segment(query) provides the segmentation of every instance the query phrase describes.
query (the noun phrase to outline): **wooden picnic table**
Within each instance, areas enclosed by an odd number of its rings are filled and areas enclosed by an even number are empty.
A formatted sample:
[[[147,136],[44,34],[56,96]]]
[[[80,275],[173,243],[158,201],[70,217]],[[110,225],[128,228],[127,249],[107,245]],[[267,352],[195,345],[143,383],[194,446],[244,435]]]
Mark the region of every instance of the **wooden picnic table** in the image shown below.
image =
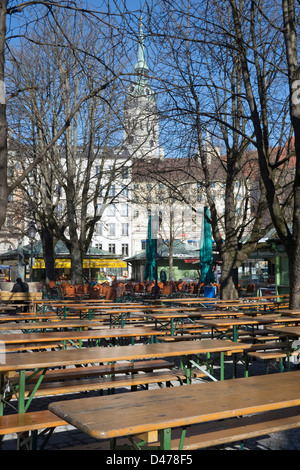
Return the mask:
[[[13,305],[7,304],[9,305],[4,304],[0,304],[0,314],[1,312],[10,311],[15,311],[17,307],[15,306],[17,305]]]
[[[158,440],[152,434],[159,432],[160,449],[165,450],[171,449],[171,437],[172,429],[191,425],[199,423],[230,419],[236,417],[285,408],[294,407],[300,404],[300,371],[281,374],[274,374],[207,383],[207,384],[193,384],[186,387],[177,387],[137,392],[130,394],[112,395],[101,397],[83,398],[52,403],[48,406],[51,411],[81,431],[97,439],[112,439],[128,436],[138,436],[142,433],[152,435],[152,439]]]
[[[224,311],[220,310],[205,310],[200,312],[197,312],[196,316],[194,313],[190,314],[191,319],[192,318],[219,318],[226,317],[224,318],[231,317],[240,317],[245,315],[245,312],[241,311],[227,310]]]
[[[264,308],[262,309],[267,310],[269,308],[271,303],[264,300],[260,301],[250,302],[244,302],[244,301],[220,304],[216,303],[215,308],[222,310],[235,308],[241,310],[259,309]],[[274,308],[276,305],[276,303],[274,303]]]
[[[19,393],[18,396],[18,412],[21,413],[25,412],[34,396],[34,391],[27,403],[24,395],[26,376],[26,371],[33,371],[34,374],[47,369],[74,365],[99,364],[121,361],[130,361],[142,359],[151,359],[171,357],[181,357],[183,366],[183,358],[186,358],[186,368],[188,377],[191,369],[190,358],[195,354],[221,353],[221,378],[223,381],[224,375],[224,353],[233,354],[241,352],[249,348],[249,345],[225,340],[200,340],[198,341],[173,343],[136,344],[135,345],[98,348],[91,348],[69,349],[53,351],[11,353],[7,355],[6,360],[0,363],[0,384],[2,384],[0,400],[0,415],[3,415],[3,404],[6,394],[5,377],[9,379],[17,376]]]
[[[281,315],[281,311],[280,314],[268,314],[261,316],[257,317],[257,321],[262,324],[266,323],[285,324],[296,323],[300,322],[300,314],[292,316],[287,316]]]
[[[259,325],[260,323],[257,318],[253,318],[244,316],[237,318],[221,318],[197,320],[199,324],[205,326],[210,327],[213,335],[214,331],[216,331],[220,334],[225,335],[224,331],[223,331],[225,327],[231,331],[232,339],[235,343],[238,339],[238,328],[242,326],[250,326]],[[228,333],[226,331],[226,336]],[[269,322],[271,323],[271,319]]]
[[[19,330],[25,331],[26,330],[46,330],[59,329],[74,328],[78,329],[91,328],[95,328],[103,327],[103,323],[99,321],[100,322],[92,321],[87,319],[73,320],[66,320],[58,319],[54,321],[47,321],[25,322],[20,322],[14,323],[8,322],[0,325],[0,331]]]
[[[255,318],[245,315],[238,318],[222,318],[208,319],[198,320],[198,323],[212,328],[212,335],[214,330],[218,331],[225,327],[227,327],[232,333],[232,337],[233,341],[238,341],[238,328],[242,326],[247,326],[245,327],[253,326],[266,325],[283,323],[287,324],[288,323],[300,321],[300,315],[298,318],[294,317],[288,318],[289,317],[284,317],[279,314],[274,313],[255,317]],[[226,336],[228,333],[226,331]]]
[[[59,318],[54,311],[53,314],[36,314],[32,313],[19,315],[12,314],[6,315],[0,315],[0,329],[2,328],[1,324],[8,322],[24,322],[26,321],[39,322],[47,320],[55,320],[55,319],[59,320]]]
[[[283,309],[281,310],[280,311],[281,315],[293,316],[294,315],[300,315],[300,309]]]
[[[253,299],[254,300],[267,300],[280,298],[285,299],[285,298],[289,298],[289,294],[268,294],[270,295],[258,296],[243,296],[242,295],[241,300],[250,301]]]
[[[145,305],[133,304],[123,304],[119,303],[111,304],[99,304],[96,302],[91,304],[86,302],[77,303],[79,302],[65,303],[57,302],[51,305],[57,308],[57,313],[61,308],[63,311],[63,316],[66,318],[70,313],[79,312],[80,317],[87,316],[91,318],[97,313],[105,312],[109,309],[110,310],[119,311],[123,310],[131,311],[136,310],[145,309]]]
[[[189,319],[190,315],[189,313],[180,312],[174,312],[167,313],[169,312],[161,313],[148,313],[144,314],[144,317],[147,321],[150,320],[154,321],[156,330],[166,331],[170,330],[171,336],[175,336],[174,335],[176,328],[178,322],[182,324],[184,319]]]
[[[106,340],[104,345],[109,345],[107,340],[125,338],[130,338],[134,345],[134,341],[137,337],[150,338],[152,343],[158,334],[159,335],[164,333],[145,327],[141,327],[129,329],[120,328],[89,330],[80,330],[68,329],[68,331],[61,331],[57,330],[50,332],[43,332],[43,331],[25,334],[0,334],[0,352],[5,352],[7,345],[24,345],[24,349],[30,349],[30,344],[39,343],[45,343],[62,344],[65,348],[68,342],[74,345],[74,341],[79,341],[79,347],[82,347],[82,340],[89,340],[89,345],[91,340],[95,340],[97,345],[101,345],[101,340]]]
[[[278,332],[289,337],[295,337],[300,338],[300,326],[277,326],[275,327],[269,327],[268,329],[273,332]]]

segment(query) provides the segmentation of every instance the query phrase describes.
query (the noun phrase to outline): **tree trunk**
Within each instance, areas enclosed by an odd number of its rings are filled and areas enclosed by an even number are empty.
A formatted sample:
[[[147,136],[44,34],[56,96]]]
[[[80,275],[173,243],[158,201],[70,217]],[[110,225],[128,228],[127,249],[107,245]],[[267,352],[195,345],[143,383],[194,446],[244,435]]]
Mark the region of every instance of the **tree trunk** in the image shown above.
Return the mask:
[[[226,253],[223,258],[222,270],[221,279],[220,294],[220,298],[224,300],[238,300],[239,296],[238,287],[238,268],[234,265],[232,257],[230,253]]]
[[[43,249],[43,253],[45,264],[46,278],[46,282],[51,281],[55,281],[56,277],[55,276],[55,264],[54,243],[53,234],[46,225],[42,227],[40,235],[42,243]]]
[[[169,281],[172,281],[173,279],[173,262],[174,242],[174,212],[172,211],[170,211],[170,232],[169,251]]]
[[[290,309],[299,309],[300,305],[300,275],[299,277],[300,269],[300,249],[299,242],[292,242],[286,245],[286,251],[288,256],[289,264],[289,273],[290,295]]]
[[[0,206],[0,227],[2,227],[5,222],[7,205],[8,194],[7,173],[7,124],[6,111],[5,90],[4,75],[5,59],[4,54],[5,44],[6,28],[7,0],[1,0],[0,5],[0,199],[1,203]]]
[[[300,80],[300,71],[298,65],[298,55],[297,46],[298,42],[297,33],[297,24],[294,0],[283,0],[283,16],[285,29],[284,31],[288,70],[290,94],[290,115],[295,137],[294,143],[295,147],[296,163],[294,183],[294,201],[293,224],[293,239],[290,243],[289,239],[283,241],[285,245],[289,261],[290,304],[290,308],[295,309],[300,307],[300,100],[299,96]]]
[[[81,284],[83,279],[83,267],[82,269],[83,259],[82,250],[79,241],[72,241],[74,242],[69,245],[71,264],[71,282],[73,285],[77,284]]]

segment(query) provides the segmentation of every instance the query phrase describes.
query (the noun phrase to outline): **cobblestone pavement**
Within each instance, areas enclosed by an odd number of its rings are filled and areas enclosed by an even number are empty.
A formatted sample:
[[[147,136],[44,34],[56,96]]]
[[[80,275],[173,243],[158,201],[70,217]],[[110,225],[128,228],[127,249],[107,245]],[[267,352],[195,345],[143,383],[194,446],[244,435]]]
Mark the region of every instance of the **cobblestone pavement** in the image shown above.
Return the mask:
[[[98,449],[105,450],[109,450],[109,442],[99,442],[71,426],[66,426],[55,429],[44,450],[94,450]],[[262,438],[246,440],[244,450],[300,450],[300,429],[271,434]],[[52,402],[77,398],[80,396],[100,396],[95,391],[87,394],[77,394],[58,396],[52,396],[34,399],[30,407],[30,411],[48,408],[48,404]],[[6,435],[2,443],[2,450],[16,450],[16,441],[15,436]],[[250,367],[250,375],[260,375],[265,373],[265,364],[255,360]],[[211,448],[208,450],[240,450],[239,444],[235,445],[223,446]],[[225,378],[232,378],[232,363],[227,362],[225,369]],[[240,363],[237,370],[237,377],[243,377],[244,370],[242,364]],[[269,373],[279,373],[278,368],[274,367]],[[218,379],[218,366],[216,366],[214,373]],[[119,393],[135,393],[120,389]],[[151,385],[151,388],[156,387],[156,385]],[[11,414],[11,410],[6,412]],[[299,366],[291,366],[295,368]]]

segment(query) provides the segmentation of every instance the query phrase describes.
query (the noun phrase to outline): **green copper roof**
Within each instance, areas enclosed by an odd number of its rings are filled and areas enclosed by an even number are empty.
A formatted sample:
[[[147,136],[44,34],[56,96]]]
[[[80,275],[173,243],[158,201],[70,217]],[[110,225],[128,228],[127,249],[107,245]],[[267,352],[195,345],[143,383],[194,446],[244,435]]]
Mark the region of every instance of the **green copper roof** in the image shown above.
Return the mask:
[[[144,37],[142,24],[141,23],[140,30],[139,38],[138,55],[138,61],[135,66],[135,69],[139,75],[142,74],[147,74],[149,70],[148,66],[145,59],[145,58]]]

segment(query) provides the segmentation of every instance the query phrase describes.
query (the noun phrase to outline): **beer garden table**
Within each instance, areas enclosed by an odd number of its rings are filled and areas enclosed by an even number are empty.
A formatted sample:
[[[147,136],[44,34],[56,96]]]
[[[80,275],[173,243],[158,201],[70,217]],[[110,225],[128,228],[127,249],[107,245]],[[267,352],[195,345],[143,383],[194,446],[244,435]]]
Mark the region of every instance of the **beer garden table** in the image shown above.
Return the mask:
[[[40,382],[48,368],[64,367],[64,366],[106,363],[121,361],[132,361],[142,359],[174,357],[180,357],[182,367],[184,367],[184,359],[187,361],[185,367],[187,375],[187,379],[189,379],[191,370],[191,357],[194,355],[203,354],[220,353],[221,361],[221,380],[224,380],[224,356],[226,352],[229,355],[241,352],[249,348],[249,345],[241,343],[236,343],[226,340],[204,340],[176,342],[171,344],[167,343],[139,344],[124,346],[93,348],[68,349],[53,351],[12,353],[7,355],[6,360],[0,363],[0,415],[3,415],[3,404],[5,400],[6,390],[5,378],[11,379],[17,376],[19,393],[18,398],[18,413],[26,412],[34,396],[34,392],[26,404],[25,395],[25,387],[26,371],[32,371],[32,376],[42,371]],[[123,414],[119,414],[119,420],[123,422]]]
[[[62,343],[66,347],[68,341],[74,346],[74,341],[79,341],[79,347],[81,347],[83,340],[95,340],[97,345],[101,345],[101,340],[121,339],[130,338],[133,344],[136,337],[150,338],[151,342],[154,342],[156,337],[163,334],[163,332],[156,331],[146,327],[139,328],[132,328],[128,329],[120,328],[115,328],[98,330],[76,330],[44,332],[29,333],[24,335],[16,333],[8,334],[0,334],[0,352],[5,352],[7,345],[23,344],[25,348],[29,350],[32,343]],[[105,341],[105,345],[107,345],[108,341]]]
[[[84,398],[53,403],[49,405],[50,411],[85,433],[97,439],[115,439],[120,437],[137,436],[142,433],[160,433],[160,449],[165,450],[171,449],[171,433],[173,428],[184,427],[199,423],[209,422],[274,410],[294,407],[300,404],[300,371],[272,374],[201,384],[193,384],[186,386],[160,389],[138,392],[132,394],[110,395],[102,397]]]

